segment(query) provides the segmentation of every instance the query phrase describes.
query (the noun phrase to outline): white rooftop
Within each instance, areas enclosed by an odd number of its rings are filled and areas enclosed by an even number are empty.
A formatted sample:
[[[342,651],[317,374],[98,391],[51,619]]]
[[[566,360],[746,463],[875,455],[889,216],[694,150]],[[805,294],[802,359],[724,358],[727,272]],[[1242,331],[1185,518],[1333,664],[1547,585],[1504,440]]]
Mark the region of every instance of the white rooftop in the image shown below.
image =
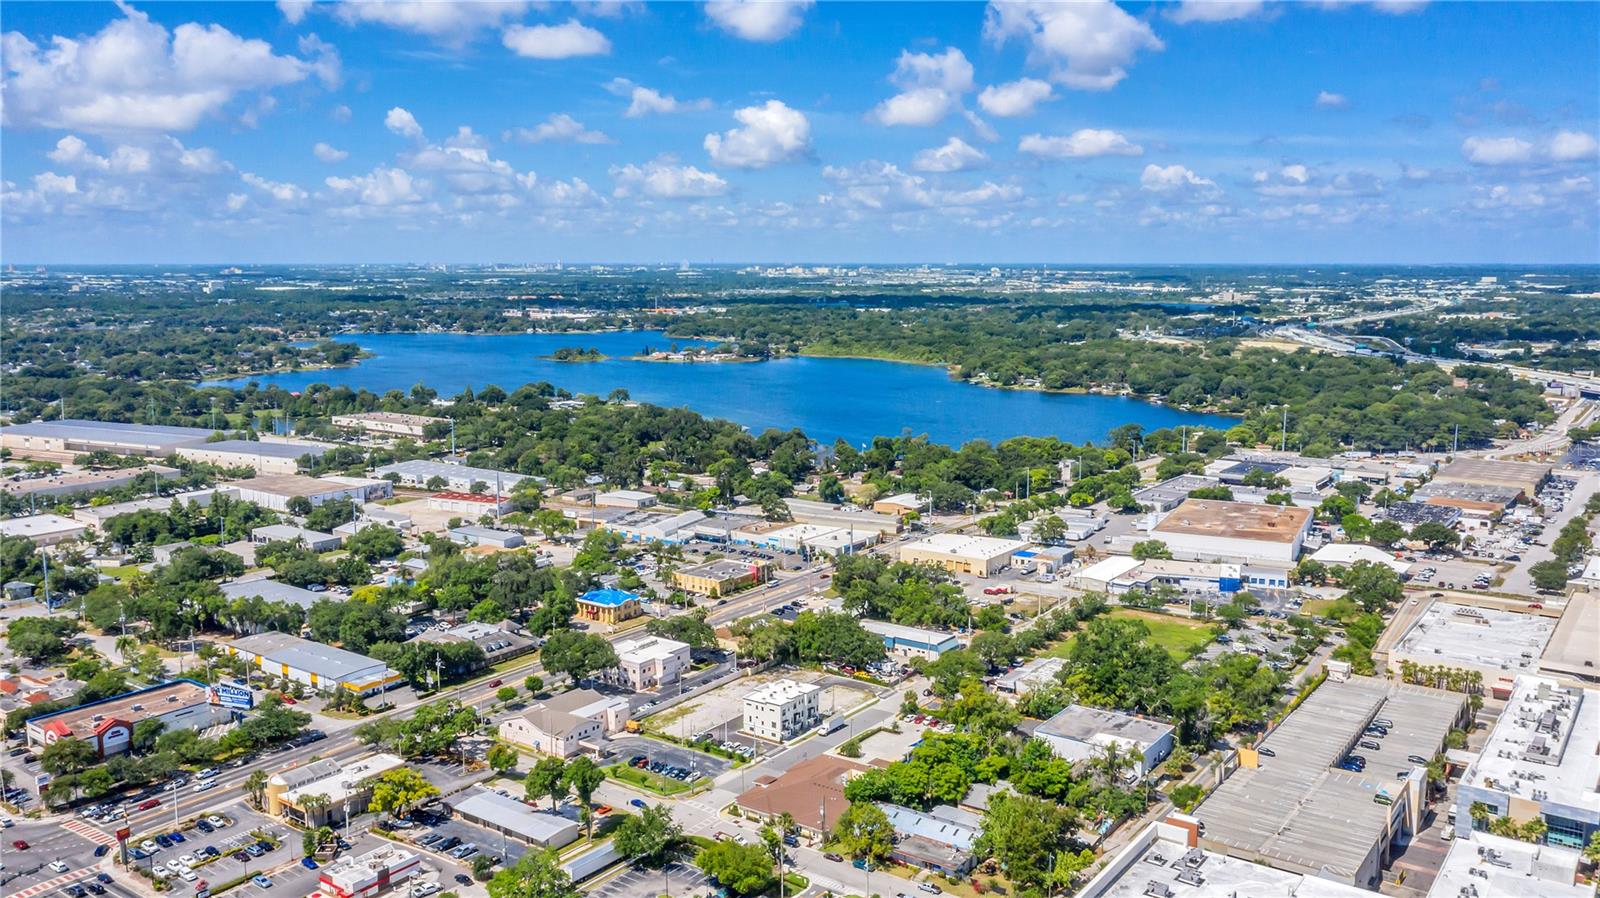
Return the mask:
[[[1541,796],[1553,796],[1562,804],[1600,813],[1600,757],[1594,749],[1600,742],[1600,691],[1562,687],[1556,680],[1524,674],[1516,678],[1511,697],[1479,755],[1460,780],[1463,785],[1503,792],[1529,800],[1542,800]]]
[[[1102,581],[1108,583],[1126,575],[1140,567],[1142,562],[1129,556],[1110,556],[1076,572],[1073,576],[1089,580]]]
[[[35,537],[77,532],[85,529],[85,525],[68,518],[53,514],[40,514],[29,516],[0,520],[0,535],[15,537]]]
[[[788,679],[782,679],[762,687],[746,695],[745,701],[760,704],[783,704],[811,693],[821,693],[821,687]]]
[[[858,622],[867,632],[904,641],[911,641],[925,644],[931,647],[942,645],[956,638],[955,634],[943,631],[914,627],[870,619],[863,619]]]
[[[952,533],[942,533],[932,535],[911,544],[907,547],[927,551],[936,552],[963,557],[992,558],[1011,554],[1026,547],[1027,543],[1021,541]]]
[[[1163,838],[1137,840],[1124,855],[1119,855],[1080,892],[1080,898],[1363,898],[1378,894],[1316,876],[1304,876],[1197,848]]]
[[[284,799],[297,807],[304,796],[316,794],[326,795],[330,801],[330,807],[337,806],[347,798],[358,795],[364,791],[366,782],[390,770],[406,766],[406,762],[397,756],[385,753],[370,756],[345,765],[331,775],[301,784],[285,793]]]
[[[1359,561],[1388,566],[1397,573],[1404,573],[1411,565],[1400,559],[1395,558],[1393,554],[1372,546],[1347,543],[1337,543],[1323,546],[1310,556],[1313,560],[1325,565],[1352,565]]]
[[[1454,839],[1427,898],[1459,898],[1475,894],[1481,898],[1593,898],[1593,887],[1573,884],[1580,852],[1558,846],[1538,845],[1479,832],[1470,832],[1470,838]]]
[[[1496,668],[1511,672],[1526,672],[1534,670],[1557,624],[1558,620],[1540,615],[1436,601],[1398,641],[1393,652],[1417,663]]]
[[[675,653],[691,647],[686,643],[660,637],[645,637],[617,643],[615,649],[619,662],[640,664],[672,657]]]

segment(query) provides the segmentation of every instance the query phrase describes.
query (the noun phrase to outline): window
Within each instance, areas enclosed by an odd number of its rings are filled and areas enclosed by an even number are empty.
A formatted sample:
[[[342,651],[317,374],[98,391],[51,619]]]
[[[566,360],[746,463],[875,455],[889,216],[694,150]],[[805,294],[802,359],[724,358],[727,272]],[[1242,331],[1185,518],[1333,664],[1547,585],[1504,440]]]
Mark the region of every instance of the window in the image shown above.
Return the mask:
[[[1546,839],[1547,844],[1576,848],[1582,848],[1585,843],[1585,828],[1582,822],[1550,814],[1544,814],[1544,820],[1548,828]]]

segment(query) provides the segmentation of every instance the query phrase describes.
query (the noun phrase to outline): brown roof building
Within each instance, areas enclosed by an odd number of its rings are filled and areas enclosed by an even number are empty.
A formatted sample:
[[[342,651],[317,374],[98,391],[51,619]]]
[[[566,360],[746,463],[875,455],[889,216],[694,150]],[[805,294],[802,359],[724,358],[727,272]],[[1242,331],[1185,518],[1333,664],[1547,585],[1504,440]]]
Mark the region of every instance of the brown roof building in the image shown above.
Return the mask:
[[[818,835],[831,831],[836,821],[851,804],[844,794],[845,782],[869,768],[853,761],[826,755],[822,755],[800,763],[778,777],[764,776],[757,779],[755,786],[738,797],[736,803],[742,812],[773,820],[786,812],[792,816],[798,826],[809,834]]]
[[[1176,558],[1188,560],[1230,560],[1290,563],[1295,561],[1312,521],[1312,509],[1296,507],[1191,498],[1185,500],[1150,530],[1150,537],[1165,542]]]

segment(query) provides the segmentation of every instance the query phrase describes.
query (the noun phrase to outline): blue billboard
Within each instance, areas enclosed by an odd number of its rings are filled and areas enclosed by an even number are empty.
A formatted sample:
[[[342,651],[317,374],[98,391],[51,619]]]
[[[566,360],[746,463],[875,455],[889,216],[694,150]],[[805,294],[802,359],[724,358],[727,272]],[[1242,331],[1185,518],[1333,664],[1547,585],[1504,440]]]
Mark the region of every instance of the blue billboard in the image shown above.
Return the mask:
[[[247,710],[253,707],[253,694],[248,688],[226,683],[217,683],[210,687],[211,697],[211,703],[234,709]]]

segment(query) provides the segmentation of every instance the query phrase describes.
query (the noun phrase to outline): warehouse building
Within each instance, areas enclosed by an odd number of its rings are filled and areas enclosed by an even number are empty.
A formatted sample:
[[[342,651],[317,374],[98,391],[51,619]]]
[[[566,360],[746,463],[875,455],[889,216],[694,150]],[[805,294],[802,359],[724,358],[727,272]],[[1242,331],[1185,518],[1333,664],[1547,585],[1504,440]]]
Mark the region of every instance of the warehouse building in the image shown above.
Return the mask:
[[[1221,485],[1221,481],[1217,478],[1194,474],[1183,474],[1138,490],[1133,493],[1134,499],[1149,512],[1165,513],[1182,504],[1193,490],[1214,488]]]
[[[463,516],[471,520],[477,520],[486,515],[495,517],[513,510],[514,506],[511,500],[503,496],[445,491],[428,496],[427,505],[431,509]]]
[[[577,688],[536,703],[525,711],[502,722],[498,730],[499,737],[506,742],[538,753],[564,758],[573,756],[586,749],[599,754],[605,737],[623,729],[630,717],[630,705],[627,697],[605,696],[593,690]]]
[[[780,679],[747,694],[743,701],[743,716],[742,731],[758,738],[780,743],[796,737],[821,723],[819,700],[822,690],[816,685],[788,679]]]
[[[25,728],[28,745],[38,751],[62,739],[74,739],[91,744],[101,759],[130,750],[135,725],[147,720],[160,721],[164,731],[201,730],[230,721],[234,714],[216,701],[209,687],[195,680],[181,679],[122,694],[98,701],[46,714],[26,720]]]
[[[1175,558],[1202,560],[1230,560],[1294,564],[1312,523],[1312,511],[1304,508],[1197,499],[1187,499],[1151,529],[1150,537],[1164,542]]]
[[[264,795],[268,813],[308,828],[313,828],[344,820],[346,811],[352,817],[365,811],[371,799],[373,782],[386,772],[408,766],[406,761],[392,754],[378,753],[352,761],[329,758],[312,761],[301,766],[289,768],[269,777]],[[311,796],[326,797],[326,803],[306,801]]]
[[[1458,826],[1484,830],[1493,818],[1508,817],[1518,825],[1541,818],[1547,826],[1546,843],[1571,848],[1582,848],[1600,828],[1600,733],[1600,691],[1564,686],[1549,677],[1517,676],[1509,698],[1480,754],[1462,776],[1457,789],[1456,819]],[[1472,819],[1472,804],[1481,803],[1489,809],[1489,819]]]
[[[1018,695],[1022,695],[1037,689],[1056,685],[1059,681],[1059,675],[1066,665],[1066,659],[1061,657],[1045,656],[1030,660],[1018,668],[1002,675],[994,681],[993,687],[996,691]]]
[[[1557,625],[1556,619],[1537,614],[1437,601],[1422,612],[1388,652],[1388,668],[1398,674],[1406,664],[1471,671],[1481,674],[1486,690],[1519,674],[1538,672],[1539,660]]]
[[[761,581],[770,576],[773,566],[772,562],[764,559],[748,561],[731,559],[715,560],[692,566],[675,570],[672,576],[673,584],[687,592],[715,598],[725,596]]]
[[[692,647],[686,643],[661,637],[643,637],[617,642],[615,649],[619,662],[620,676],[636,691],[651,690],[677,682],[683,674],[690,670],[692,662]]]
[[[864,619],[859,622],[864,630],[882,637],[886,651],[900,655],[935,660],[945,652],[962,646],[955,634],[868,619]]]
[[[949,533],[933,535],[901,547],[899,557],[902,562],[932,564],[954,573],[964,573],[986,578],[1007,568],[1011,563],[1014,553],[1025,548],[1027,544],[1020,541]]]
[[[872,511],[882,514],[901,516],[912,513],[920,513],[929,505],[925,498],[915,493],[902,493],[875,500],[872,506]]]
[[[1434,523],[1453,528],[1461,522],[1462,510],[1453,506],[1414,501],[1402,501],[1379,510],[1375,516],[1379,519],[1391,520],[1405,528],[1407,532],[1419,524]]]
[[[638,616],[642,611],[640,599],[636,594],[617,589],[595,589],[586,593],[577,599],[577,618],[607,624],[614,624]]]
[[[693,537],[692,527],[706,517],[699,509],[674,513],[616,508],[612,509],[596,508],[594,512],[621,511],[622,515],[610,517],[597,525],[630,541],[643,543],[660,542],[671,545],[683,544]]]
[[[151,510],[164,513],[170,511],[174,503],[186,506],[192,503],[204,507],[208,507],[216,495],[221,494],[231,499],[237,498],[237,491],[229,488],[208,488],[177,493],[170,496],[153,497],[97,506],[92,505],[75,508],[72,514],[73,519],[103,531],[106,523],[114,517],[146,510]]]
[[[115,489],[136,485],[147,491],[154,491],[161,481],[175,479],[181,472],[177,469],[160,465],[147,465],[142,467],[100,471],[58,472],[47,476],[18,480],[6,480],[0,487],[5,493],[24,498],[34,496],[69,496]]]
[[[395,480],[404,486],[472,493],[474,484],[482,484],[481,491],[502,494],[510,493],[527,475],[466,466],[433,460],[419,459],[393,463],[376,468],[373,473],[376,477]]]
[[[374,495],[373,488],[359,483],[346,483],[324,478],[315,478],[294,474],[260,476],[227,483],[226,488],[235,491],[241,501],[251,502],[275,511],[286,511],[290,499],[304,497],[314,506],[340,499],[348,499],[360,504]]]
[[[334,427],[418,439],[424,438],[426,427],[435,424],[449,424],[448,419],[436,417],[402,413],[378,411],[331,416],[330,422]]]
[[[882,535],[898,532],[901,528],[899,516],[859,510],[854,506],[842,506],[813,500],[786,498],[784,502],[794,522],[822,525],[858,531],[873,530]],[[760,509],[751,509],[758,514]]]
[[[119,455],[165,457],[175,454],[179,447],[201,443],[213,435],[213,431],[200,428],[133,424],[72,419],[37,421],[0,428],[0,448],[10,449],[14,454],[37,458],[70,461],[75,455],[104,451]]]
[[[1548,464],[1489,460],[1470,458],[1459,458],[1440,467],[1434,474],[1432,483],[1450,483],[1498,487],[1514,490],[1521,498],[1531,500],[1552,474],[1553,466]]]
[[[479,787],[450,798],[447,802],[457,817],[539,848],[559,849],[577,840],[582,832],[580,824],[575,820],[549,812],[536,810],[521,801]]]
[[[342,538],[337,535],[286,524],[273,524],[252,529],[250,538],[253,543],[264,544],[271,542],[285,542],[298,543],[315,552],[328,552],[339,548],[342,544]]]
[[[615,507],[633,509],[641,509],[651,507],[657,504],[658,498],[655,494],[634,490],[615,490],[596,494],[593,501],[596,506],[605,507]]]
[[[1399,575],[1404,575],[1411,565],[1393,553],[1368,545],[1352,543],[1331,543],[1319,548],[1309,559],[1330,567],[1349,567],[1359,562],[1384,566],[1389,568]]]
[[[1174,747],[1175,730],[1173,726],[1162,721],[1073,703],[1042,723],[1035,729],[1033,736],[1046,742],[1056,756],[1075,763],[1085,762],[1104,755],[1108,747],[1114,747],[1120,752],[1137,756],[1140,760],[1132,772],[1141,777],[1151,772],[1165,760]]]
[[[262,474],[293,475],[302,468],[302,459],[319,457],[334,447],[324,444],[294,441],[280,441],[231,439],[178,448],[178,457],[196,462],[231,468],[250,468]]]
[[[1112,555],[1093,563],[1078,571],[1069,578],[1069,585],[1084,591],[1109,593],[1117,580],[1137,570],[1142,565],[1141,561],[1125,555]]]
[[[1496,521],[1522,497],[1521,491],[1513,487],[1506,486],[1434,481],[1423,485],[1413,492],[1412,498],[1429,504],[1459,509],[1461,525],[1467,527],[1481,527]]]
[[[363,696],[375,694],[399,684],[404,678],[376,659],[285,633],[265,632],[240,638],[225,646],[229,654],[242,657],[250,664],[268,674],[300,682],[319,690],[345,689]]]
[[[229,600],[259,598],[270,603],[289,603],[308,610],[319,600],[325,600],[329,598],[328,594],[315,592],[273,579],[256,579],[252,580],[237,580],[221,584],[220,589],[223,596]]]
[[[40,514],[0,520],[0,536],[27,538],[40,548],[75,541],[87,531],[86,525],[72,519],[53,514]]]
[[[1578,592],[1570,596],[1553,633],[1540,660],[1539,670],[1542,675],[1554,678],[1566,685],[1575,685],[1591,688],[1600,687],[1600,658],[1594,649],[1600,642],[1600,594],[1592,592]]]
[[[473,525],[466,525],[450,529],[447,536],[451,541],[461,545],[506,550],[518,548],[525,545],[525,539],[520,533]]]

